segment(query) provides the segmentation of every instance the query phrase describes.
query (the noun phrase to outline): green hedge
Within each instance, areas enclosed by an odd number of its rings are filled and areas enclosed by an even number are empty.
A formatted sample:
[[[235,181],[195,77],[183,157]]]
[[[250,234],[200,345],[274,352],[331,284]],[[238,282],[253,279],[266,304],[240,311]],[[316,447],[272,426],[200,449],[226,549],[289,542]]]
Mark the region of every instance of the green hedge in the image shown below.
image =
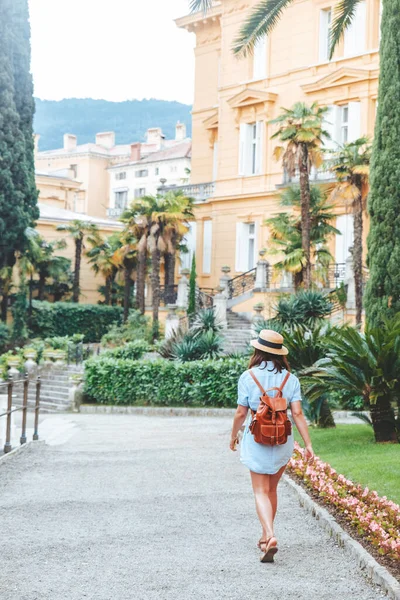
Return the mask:
[[[145,360],[137,361],[101,357],[85,362],[85,392],[91,399],[103,404],[133,405],[188,406],[235,407],[237,402],[237,384],[239,376],[247,367],[247,359],[237,359],[206,360],[181,363],[177,361],[155,360],[157,361]]]
[[[98,305],[67,303],[60,302],[54,303],[34,301],[30,332],[30,337],[46,338],[62,336],[71,336],[78,333],[83,334],[85,343],[99,342],[103,336],[114,323],[118,324],[122,323],[123,311],[121,307]]]

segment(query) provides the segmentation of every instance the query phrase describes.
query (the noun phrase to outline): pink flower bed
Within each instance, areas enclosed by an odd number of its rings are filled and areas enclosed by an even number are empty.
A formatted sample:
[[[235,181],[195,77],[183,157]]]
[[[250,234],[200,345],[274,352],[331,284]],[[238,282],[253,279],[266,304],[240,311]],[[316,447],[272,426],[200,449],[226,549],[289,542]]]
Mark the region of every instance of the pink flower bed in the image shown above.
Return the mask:
[[[350,523],[357,528],[358,533],[378,549],[379,553],[400,561],[400,506],[389,500],[385,496],[379,497],[377,493],[354,483],[338,473],[329,464],[322,461],[316,456],[312,463],[307,463],[304,459],[304,451],[296,442],[294,455],[289,462],[288,466],[290,470],[301,478],[306,486],[314,490],[328,504],[335,506]]]

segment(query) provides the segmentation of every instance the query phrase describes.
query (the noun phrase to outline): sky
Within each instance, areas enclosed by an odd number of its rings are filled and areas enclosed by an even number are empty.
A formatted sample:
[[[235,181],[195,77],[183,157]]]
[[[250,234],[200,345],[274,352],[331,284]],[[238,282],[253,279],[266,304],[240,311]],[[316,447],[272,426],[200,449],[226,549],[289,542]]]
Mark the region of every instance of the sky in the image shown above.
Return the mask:
[[[149,98],[180,101],[189,104],[193,102],[194,70],[194,35],[176,27],[174,19],[188,13],[189,0],[29,0],[31,20],[32,44],[32,69],[36,98],[55,100],[72,97],[102,99],[113,101]]]

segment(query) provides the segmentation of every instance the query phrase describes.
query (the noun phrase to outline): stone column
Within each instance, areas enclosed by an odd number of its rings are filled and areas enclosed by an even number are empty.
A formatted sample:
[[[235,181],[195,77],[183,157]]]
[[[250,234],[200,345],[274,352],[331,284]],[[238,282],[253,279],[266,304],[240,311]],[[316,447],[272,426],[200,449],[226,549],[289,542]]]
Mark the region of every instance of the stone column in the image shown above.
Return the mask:
[[[177,306],[180,308],[187,309],[188,305],[189,285],[189,280],[188,276],[190,272],[188,269],[183,269],[181,272],[181,277],[178,283],[177,302]]]
[[[216,318],[222,325],[223,329],[227,329],[227,294],[225,289],[221,285],[217,289],[217,294],[214,295],[213,304]]]
[[[174,304],[168,304],[168,313],[165,324],[165,339],[171,338],[175,331],[176,332],[179,327],[179,321],[180,321],[179,317],[176,313],[178,306]]]
[[[255,291],[266,291],[269,287],[269,266],[270,268],[269,262],[264,259],[265,251],[260,251],[260,258],[257,263],[256,268],[256,273],[255,288],[254,286]]]
[[[347,292],[346,309],[351,310],[355,310],[356,306],[355,299],[355,286],[353,266],[353,258],[351,253],[346,260],[344,284],[347,286]]]

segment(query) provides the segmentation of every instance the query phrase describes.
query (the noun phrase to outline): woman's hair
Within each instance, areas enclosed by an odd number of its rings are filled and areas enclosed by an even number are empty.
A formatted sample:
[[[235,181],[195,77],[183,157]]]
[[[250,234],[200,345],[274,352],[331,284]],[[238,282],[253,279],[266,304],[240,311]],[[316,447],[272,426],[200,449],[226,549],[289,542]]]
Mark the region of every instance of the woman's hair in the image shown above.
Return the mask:
[[[272,371],[279,373],[281,373],[283,369],[290,370],[289,364],[286,356],[273,354],[259,350],[260,349],[255,349],[249,363],[249,369],[250,369],[256,366],[260,366],[262,363],[266,363],[263,368],[267,368],[267,361],[273,362],[273,367]]]

